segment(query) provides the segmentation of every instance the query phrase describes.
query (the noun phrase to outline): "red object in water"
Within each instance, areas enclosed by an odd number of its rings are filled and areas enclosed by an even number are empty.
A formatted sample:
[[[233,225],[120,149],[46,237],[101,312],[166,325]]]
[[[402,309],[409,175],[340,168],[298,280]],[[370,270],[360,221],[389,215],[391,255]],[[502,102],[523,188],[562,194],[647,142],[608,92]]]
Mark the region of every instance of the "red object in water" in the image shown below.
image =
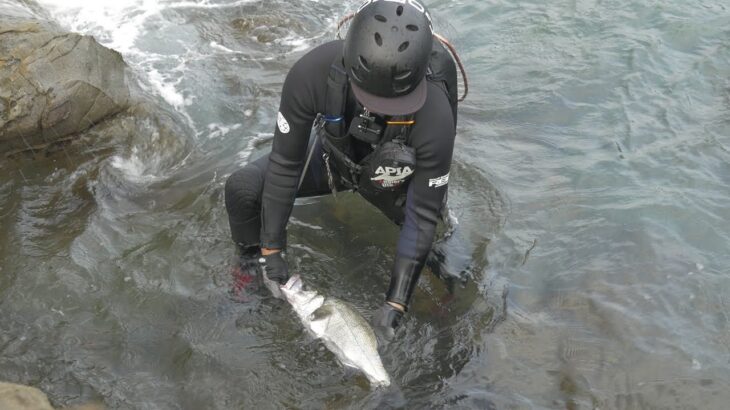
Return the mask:
[[[256,276],[249,273],[243,270],[238,266],[231,271],[232,280],[233,278],[231,293],[235,298],[243,302],[248,301],[249,297],[248,295],[249,291],[255,290],[256,283],[255,282]]]

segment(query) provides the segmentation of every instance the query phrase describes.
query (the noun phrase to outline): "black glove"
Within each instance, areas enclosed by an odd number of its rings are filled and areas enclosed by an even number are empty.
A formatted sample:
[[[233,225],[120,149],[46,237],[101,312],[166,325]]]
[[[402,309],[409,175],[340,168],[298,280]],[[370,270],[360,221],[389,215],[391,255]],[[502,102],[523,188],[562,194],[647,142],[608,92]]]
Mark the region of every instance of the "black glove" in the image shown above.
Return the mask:
[[[283,252],[279,251],[259,258],[259,262],[263,273],[268,280],[274,281],[282,285],[286,283],[289,278],[289,274],[287,264],[283,256]]]
[[[386,302],[375,314],[373,318],[374,330],[381,346],[383,346],[392,341],[395,335],[395,330],[399,325],[404,313]]]

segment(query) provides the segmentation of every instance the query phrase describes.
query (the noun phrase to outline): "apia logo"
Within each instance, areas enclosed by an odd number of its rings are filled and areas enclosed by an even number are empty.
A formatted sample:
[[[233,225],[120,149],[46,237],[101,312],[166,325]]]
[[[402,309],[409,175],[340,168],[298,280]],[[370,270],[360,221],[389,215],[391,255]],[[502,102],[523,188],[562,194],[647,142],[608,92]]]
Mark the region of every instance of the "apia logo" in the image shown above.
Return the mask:
[[[413,169],[408,166],[402,167],[387,167],[379,166],[375,172],[376,176],[370,179],[382,187],[387,188],[397,187],[403,183],[414,171]]]

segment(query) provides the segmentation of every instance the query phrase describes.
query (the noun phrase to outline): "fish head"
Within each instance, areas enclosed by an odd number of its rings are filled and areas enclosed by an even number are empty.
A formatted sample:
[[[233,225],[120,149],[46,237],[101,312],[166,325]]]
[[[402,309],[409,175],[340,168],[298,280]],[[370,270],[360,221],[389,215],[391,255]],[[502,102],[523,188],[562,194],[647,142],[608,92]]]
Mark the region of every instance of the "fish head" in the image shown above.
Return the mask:
[[[304,290],[303,283],[299,274],[294,274],[296,275],[291,276],[285,284],[280,286],[281,292],[287,300],[291,302],[291,298]]]
[[[295,311],[303,318],[307,317],[321,306],[325,299],[315,291],[305,289],[303,283],[299,274],[295,274],[289,278],[286,284],[280,286],[280,290],[284,297],[292,306]]]

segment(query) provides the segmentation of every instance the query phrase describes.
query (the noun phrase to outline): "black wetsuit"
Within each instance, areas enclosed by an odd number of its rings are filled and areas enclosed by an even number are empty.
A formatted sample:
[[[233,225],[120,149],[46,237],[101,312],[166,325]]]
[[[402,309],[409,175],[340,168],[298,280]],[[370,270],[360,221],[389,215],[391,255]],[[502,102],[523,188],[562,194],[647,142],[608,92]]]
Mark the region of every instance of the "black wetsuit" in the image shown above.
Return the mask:
[[[342,53],[343,41],[332,41],[316,48],[305,55],[292,67],[285,80],[280,103],[280,118],[276,129],[271,153],[231,175],[226,186],[226,203],[234,241],[243,247],[255,245],[268,248],[284,248],[286,244],[286,228],[295,198],[329,193],[326,170],[322,158],[321,141],[315,141],[314,151],[301,187],[297,189],[301,173],[307,156],[313,122],[319,113],[325,113],[328,73],[335,58]],[[429,82],[427,101],[415,115],[408,141],[416,153],[416,168],[409,181],[400,188],[406,199],[402,206],[394,207],[393,202],[371,201],[401,227],[387,300],[407,306],[432,244],[446,194],[455,136],[455,112],[447,94],[438,84]],[[357,162],[373,150],[370,145],[358,141],[354,147],[354,160]],[[348,123],[356,113],[357,103],[352,93],[348,92],[345,119]],[[384,196],[397,198],[398,192]]]

